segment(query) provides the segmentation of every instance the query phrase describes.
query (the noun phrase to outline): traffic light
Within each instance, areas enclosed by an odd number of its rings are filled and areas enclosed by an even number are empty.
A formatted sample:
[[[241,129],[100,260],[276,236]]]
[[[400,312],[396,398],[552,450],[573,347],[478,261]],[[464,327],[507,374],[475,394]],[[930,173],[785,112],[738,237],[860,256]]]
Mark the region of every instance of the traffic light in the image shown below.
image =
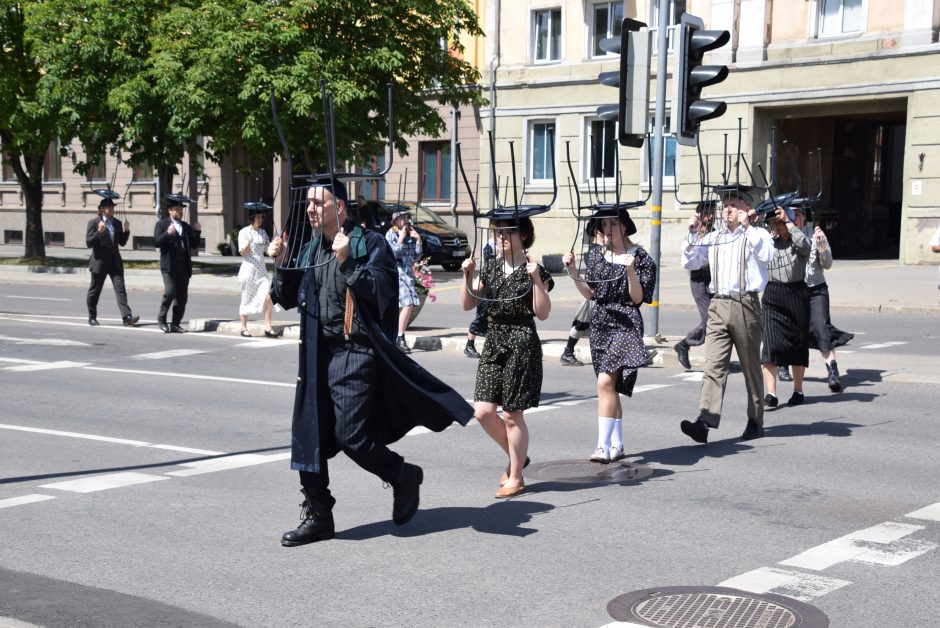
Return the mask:
[[[604,72],[597,77],[603,85],[619,87],[618,104],[598,107],[597,112],[598,117],[604,120],[616,119],[618,123],[618,140],[621,145],[637,148],[642,147],[646,136],[649,102],[650,35],[648,30],[644,30],[647,24],[627,18],[623,19],[620,37],[607,38],[602,40],[599,45],[604,51],[620,55],[620,67],[618,71]]]
[[[700,65],[705,53],[725,45],[730,39],[730,33],[726,30],[704,30],[701,18],[683,13],[677,33],[676,50],[677,66],[673,77],[674,87],[672,126],[671,131],[675,134],[679,143],[688,146],[696,146],[698,142],[698,130],[701,122],[721,116],[726,110],[726,104],[721,101],[700,100],[701,92],[704,87],[724,81],[728,74],[727,65]]]

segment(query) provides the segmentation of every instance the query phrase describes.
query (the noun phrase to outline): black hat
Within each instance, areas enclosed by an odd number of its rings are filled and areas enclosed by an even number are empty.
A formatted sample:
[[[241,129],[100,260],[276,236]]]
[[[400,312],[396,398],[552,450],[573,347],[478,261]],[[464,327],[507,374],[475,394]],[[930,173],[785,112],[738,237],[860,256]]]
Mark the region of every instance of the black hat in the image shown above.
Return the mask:
[[[514,220],[517,218],[530,218],[534,216],[548,212],[551,206],[539,205],[519,205],[517,206],[503,206],[495,208],[481,215],[489,220],[506,221]]]
[[[761,202],[754,209],[759,214],[774,214],[777,207],[782,207],[788,210],[787,213],[791,220],[793,219],[793,213],[791,209],[795,203],[793,202],[798,200],[798,192],[790,192],[776,195]]]
[[[344,204],[348,204],[348,194],[345,184],[338,178],[332,177],[328,174],[317,174],[308,179],[314,187],[322,187],[328,189],[335,199],[343,200]]]
[[[182,207],[188,204],[193,202],[191,198],[186,195],[182,194],[167,194],[165,198],[168,202],[166,207]]]
[[[253,218],[254,216],[264,214],[272,211],[273,207],[266,203],[259,201],[255,202],[247,202],[243,203],[243,208],[247,210],[249,219]]]
[[[637,233],[637,228],[629,213],[628,209],[633,209],[645,205],[645,201],[632,201],[615,204],[598,204],[594,206],[594,211],[592,218],[602,219],[605,218],[619,218],[624,225],[628,236]]]
[[[762,196],[759,188],[738,183],[714,186],[713,192],[720,197],[735,196],[743,200],[750,205],[753,206],[756,200]]]
[[[116,205],[114,201],[120,198],[119,194],[109,189],[96,189],[92,191],[97,195],[102,198],[98,205],[98,210],[108,206],[113,207]]]

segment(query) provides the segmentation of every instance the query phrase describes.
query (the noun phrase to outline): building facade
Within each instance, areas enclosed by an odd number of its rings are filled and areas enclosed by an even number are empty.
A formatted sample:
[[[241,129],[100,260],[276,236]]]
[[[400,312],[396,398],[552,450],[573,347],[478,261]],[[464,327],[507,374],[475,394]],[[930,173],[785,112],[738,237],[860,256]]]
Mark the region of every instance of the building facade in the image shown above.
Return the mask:
[[[905,263],[936,263],[927,243],[940,221],[940,48],[937,42],[940,5],[932,0],[674,0],[661,20],[658,0],[600,1],[596,0],[491,0],[487,10],[488,51],[496,87],[493,116],[483,110],[483,128],[495,128],[497,177],[502,190],[515,171],[518,182],[525,178],[527,202],[549,202],[555,182],[559,189],[552,211],[539,219],[536,255],[568,251],[576,234],[574,180],[585,205],[591,202],[590,188],[611,199],[619,181],[621,200],[641,200],[648,197],[650,161],[647,149],[609,148],[616,124],[597,119],[596,107],[617,102],[617,90],[598,84],[598,73],[619,68],[618,58],[600,49],[599,40],[618,34],[623,16],[647,23],[653,31],[650,120],[655,106],[656,80],[667,80],[667,99],[671,98],[674,55],[670,55],[667,76],[657,77],[656,32],[661,23],[671,30],[685,11],[703,18],[706,29],[729,30],[731,42],[706,56],[705,63],[729,65],[729,78],[704,90],[705,98],[727,102],[727,113],[702,125],[699,142],[710,183],[720,183],[723,175],[748,177],[735,158],[737,146],[760,184],[759,164],[773,181],[775,194],[796,189],[807,195],[820,194],[814,217],[828,232],[837,256],[889,258]],[[695,148],[681,146],[668,134],[665,141],[662,251],[667,264],[677,249],[694,202],[700,199],[700,160]],[[650,205],[632,213],[639,227],[638,242],[650,245]],[[483,139],[481,186],[490,187],[488,150]],[[776,154],[776,168],[770,173],[771,154]],[[669,119],[672,101],[666,102],[666,114]]]

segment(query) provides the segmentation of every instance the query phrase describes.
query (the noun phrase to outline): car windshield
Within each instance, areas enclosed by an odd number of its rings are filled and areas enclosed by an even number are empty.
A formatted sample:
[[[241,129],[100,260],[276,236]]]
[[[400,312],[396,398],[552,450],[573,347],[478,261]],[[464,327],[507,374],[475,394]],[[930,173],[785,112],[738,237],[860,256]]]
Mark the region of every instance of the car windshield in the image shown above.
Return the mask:
[[[439,215],[421,206],[414,207],[415,215],[415,223],[447,224]]]

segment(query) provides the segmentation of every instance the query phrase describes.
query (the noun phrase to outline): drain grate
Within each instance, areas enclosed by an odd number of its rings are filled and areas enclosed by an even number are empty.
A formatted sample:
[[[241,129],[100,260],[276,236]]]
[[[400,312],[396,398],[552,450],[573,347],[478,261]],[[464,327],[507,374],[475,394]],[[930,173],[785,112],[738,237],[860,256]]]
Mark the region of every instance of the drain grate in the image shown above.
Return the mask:
[[[531,464],[525,471],[526,475],[545,481],[591,484],[602,483],[618,483],[638,480],[654,475],[654,468],[629,462],[618,462],[604,465],[584,460],[564,460],[537,463]]]
[[[828,618],[819,610],[802,602],[774,594],[755,594],[725,587],[668,587],[633,592],[617,597],[608,604],[607,611],[615,620],[662,628],[827,628],[829,624]]]

